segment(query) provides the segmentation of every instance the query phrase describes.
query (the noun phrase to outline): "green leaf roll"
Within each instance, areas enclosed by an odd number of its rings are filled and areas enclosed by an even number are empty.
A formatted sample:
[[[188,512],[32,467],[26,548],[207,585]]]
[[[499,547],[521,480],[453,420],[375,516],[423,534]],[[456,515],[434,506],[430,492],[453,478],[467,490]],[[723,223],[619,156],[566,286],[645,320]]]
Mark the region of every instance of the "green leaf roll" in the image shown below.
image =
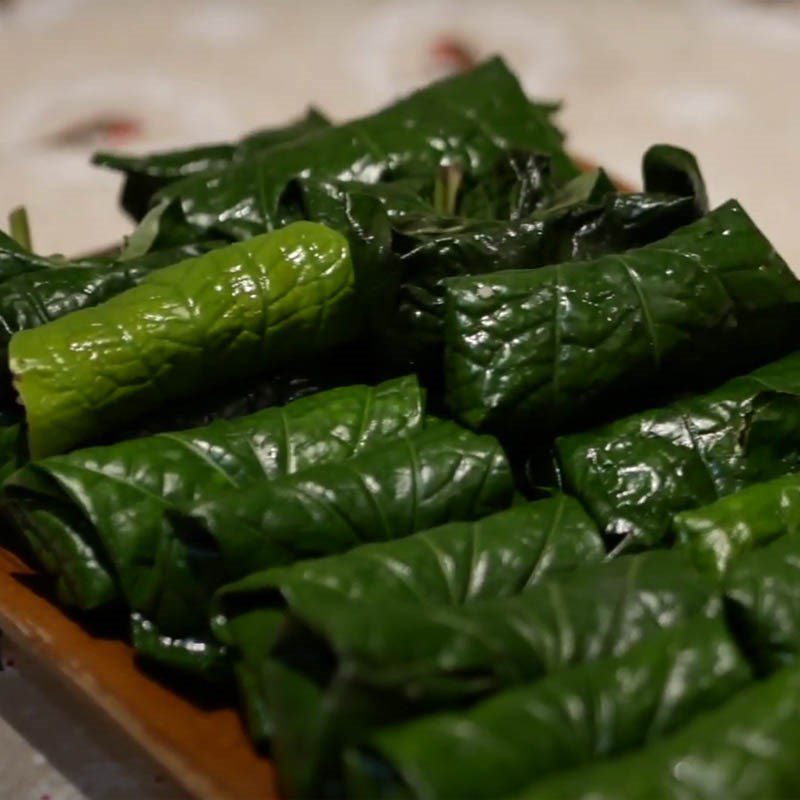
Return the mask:
[[[492,437],[476,435],[452,423],[433,421],[420,431],[366,451],[347,461],[315,465],[278,480],[258,483],[241,490],[219,489],[188,508],[169,513],[174,530],[186,547],[186,563],[176,561],[172,574],[160,589],[160,601],[206,579],[204,603],[210,601],[210,594],[223,584],[256,571],[310,557],[338,553],[367,542],[396,539],[450,521],[475,519],[510,505],[514,488],[509,465],[500,445]],[[168,634],[192,633],[184,629],[189,608],[173,623],[167,615],[137,606]]]
[[[162,190],[161,196],[178,204],[184,217],[196,230],[241,239],[286,224],[285,191],[295,177],[356,179],[370,184],[382,179],[430,174],[444,161],[461,163],[478,176],[491,170],[499,153],[510,148],[542,151],[553,156],[553,174],[558,181],[570,178],[577,172],[562,149],[561,136],[541,107],[529,102],[515,77],[497,57],[469,71],[437,82],[370,116],[330,128],[314,136],[219,171],[212,171],[171,184]]]
[[[288,620],[271,651],[263,654],[260,680],[248,689],[260,692],[274,728],[272,746],[284,787],[290,795],[318,797],[326,780],[336,781],[337,751],[377,726],[404,720],[411,716],[480,699],[500,689],[527,682],[564,668],[624,653],[645,638],[699,614],[718,615],[721,605],[711,586],[704,582],[678,553],[664,552],[621,558],[606,564],[589,564],[568,572],[554,573],[519,595],[457,606],[366,602],[343,599],[334,591],[294,595]]]
[[[517,800],[724,800],[790,800],[800,795],[800,772],[797,768],[797,754],[800,749],[800,669],[786,669],[765,682],[754,684],[718,708],[700,716],[674,735],[630,755],[532,784],[528,789],[512,796]]]
[[[583,503],[617,551],[660,544],[668,538],[673,514],[702,506],[754,483],[769,480],[800,468],[800,351],[730,381],[712,391],[617,420],[605,426],[556,439],[556,450],[564,486]]]
[[[558,672],[532,684],[505,691],[468,710],[432,715],[376,733],[362,749],[349,755],[350,798],[406,797],[424,800],[490,800],[516,792],[551,773],[563,771],[641,747],[686,724],[689,720],[723,702],[751,680],[751,670],[720,620],[701,619],[651,636],[625,654]],[[395,780],[370,785],[372,774],[386,775],[390,769]]]
[[[68,262],[64,265],[19,275],[0,283],[0,349],[5,350],[11,337],[19,331],[37,327],[79,309],[96,305],[137,284],[152,271],[202,254],[211,249],[211,245],[195,244],[153,252],[132,261],[92,266],[80,264],[74,265]]]
[[[447,280],[454,277],[485,274],[513,269],[531,269],[568,260],[583,260],[645,244],[693,221],[694,213],[690,198],[651,194],[614,194],[606,194],[601,201],[591,203],[581,202],[539,212],[530,217],[511,220],[450,219],[427,216],[410,216],[395,223],[392,240],[394,251],[400,263],[401,279],[395,320],[393,324],[395,345],[411,363],[433,364],[437,373],[441,372],[446,289]]]
[[[8,481],[5,491],[10,512],[45,569],[56,576],[60,600],[84,608],[94,608],[117,599],[120,588],[133,607],[146,607],[158,600],[159,577],[170,554],[163,549],[163,511],[167,504],[193,504],[218,485],[243,487],[266,480],[272,480],[315,464],[351,458],[375,442],[418,430],[422,425],[423,396],[415,378],[409,376],[376,386],[349,386],[300,399],[282,408],[271,408],[229,421],[219,420],[205,427],[122,442],[110,446],[89,448],[31,463]]]
[[[653,244],[621,254],[608,255],[591,262],[573,262],[532,270],[507,271],[485,276],[454,278],[448,283],[445,310],[445,376],[448,405],[463,424],[517,439],[522,436],[542,438],[626,409],[635,408],[717,379],[721,380],[786,352],[797,344],[800,319],[800,283],[736,201],[731,201],[698,221]]]
[[[299,357],[307,357],[351,338],[357,333],[353,270],[346,241],[342,235],[315,223],[300,222],[272,233],[222,248],[151,273],[136,286],[93,308],[84,308],[40,327],[17,333],[9,343],[9,361],[16,389],[26,410],[31,458],[59,453],[139,418],[171,401],[225,381],[277,368]]]
[[[698,569],[717,579],[723,576],[731,565],[743,555],[784,535],[800,532],[800,474],[790,474],[767,482],[755,484],[700,508],[681,512],[672,519],[672,530],[678,546],[687,550]]]
[[[577,502],[563,494],[540,501],[522,504],[472,522],[454,522],[397,540],[364,545],[342,554],[298,563],[253,574],[219,591],[211,621],[220,640],[231,646],[253,737],[263,743],[268,735],[268,710],[259,684],[263,661],[282,619],[285,608],[291,608],[295,597],[333,592],[349,599],[385,604],[403,602],[460,605],[481,600],[511,595],[529,588],[551,572],[602,559],[605,552],[596,527]]]

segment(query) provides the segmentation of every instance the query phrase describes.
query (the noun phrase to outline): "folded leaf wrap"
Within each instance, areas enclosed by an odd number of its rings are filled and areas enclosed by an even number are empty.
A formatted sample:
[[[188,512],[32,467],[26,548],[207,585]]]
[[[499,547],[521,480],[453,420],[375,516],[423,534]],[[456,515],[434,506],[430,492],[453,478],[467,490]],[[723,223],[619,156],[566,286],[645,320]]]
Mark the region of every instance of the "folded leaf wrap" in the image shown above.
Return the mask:
[[[347,461],[316,465],[277,480],[258,483],[240,490],[218,489],[183,510],[168,510],[170,523],[169,552],[162,569],[151,573],[154,588],[147,602],[135,608],[134,639],[139,652],[155,660],[179,664],[184,669],[193,669],[193,652],[200,648],[197,670],[207,670],[210,603],[215,590],[250,573],[313,556],[341,552],[362,543],[400,538],[447,521],[475,519],[511,504],[514,489],[510,468],[501,447],[492,437],[479,436],[450,423],[432,421],[424,430],[372,448]]]
[[[255,573],[219,591],[211,621],[219,639],[234,648],[235,666],[254,739],[264,742],[268,734],[268,707],[260,685],[263,662],[283,619],[285,607],[290,609],[299,595],[325,602],[325,595],[382,604],[402,602],[451,604],[456,605],[514,594],[531,586],[551,572],[602,559],[605,552],[596,527],[577,502],[564,494],[548,499],[519,505],[473,522],[454,522],[394,541],[363,545],[348,552]]]
[[[664,541],[675,513],[707,504],[754,483],[769,480],[800,468],[800,351],[728,382],[709,393],[695,396],[618,420],[600,428],[556,439],[556,449],[565,487],[578,497],[618,550],[650,546]]]
[[[659,241],[636,250],[604,256],[596,260],[452,279],[448,284],[445,308],[445,377],[448,403],[457,419],[470,426],[515,438],[525,435],[541,438],[657,401],[697,386],[708,386],[785,353],[797,345],[800,316],[800,283],[741,207],[732,200],[715,211]]]
[[[140,284],[94,308],[86,308],[32,330],[17,333],[9,344],[9,359],[15,385],[26,410],[30,451],[33,458],[59,453],[204,387],[279,367],[291,360],[309,356],[355,335],[354,277],[346,240],[336,232],[315,223],[300,222],[272,233],[232,245],[151,273]]]
[[[546,776],[641,747],[686,724],[691,719],[723,702],[751,680],[750,668],[732,640],[722,619],[699,619],[652,636],[625,654],[558,672],[532,684],[508,690],[468,710],[429,716],[378,732],[363,749],[349,756],[350,798],[397,797],[404,787],[408,796],[428,800],[488,800],[509,795]],[[375,759],[396,775],[396,784],[369,786]]]
[[[700,614],[719,615],[721,605],[711,586],[700,578],[679,553],[664,552],[621,558],[605,564],[589,564],[568,572],[554,573],[521,594],[459,606],[367,602],[337,599],[335,593],[295,594],[290,612],[274,647],[262,656],[261,678],[245,688],[262,692],[261,704],[269,710],[273,733],[272,745],[284,786],[292,795],[319,796],[320,781],[335,776],[337,751],[377,726],[406,719],[413,715],[467,702],[503,688],[530,681],[560,669],[614,655],[622,655],[646,637]]]
[[[715,579],[723,576],[732,564],[745,554],[789,533],[796,534],[800,529],[800,474],[794,473],[767,482],[755,484],[700,508],[679,513],[673,518],[672,529],[678,546],[688,551],[697,568]]]
[[[545,208],[530,216],[511,219],[455,219],[418,215],[401,220],[394,227],[392,243],[401,267],[401,282],[394,322],[394,348],[416,363],[433,364],[440,374],[444,335],[446,280],[454,277],[492,273],[512,269],[531,269],[568,260],[582,260],[652,242],[695,220],[692,198],[655,194],[626,194],[608,193],[598,201],[581,201],[551,209]]]
[[[424,430],[369,450],[345,462],[315,465],[279,480],[257,484],[240,491],[222,490],[208,496],[185,512],[171,513],[172,525],[196,553],[208,549],[208,559],[217,558],[224,577],[229,581],[256,571],[310,557],[342,552],[367,542],[394,540],[449,521],[475,519],[510,505],[514,488],[509,465],[501,448],[493,437],[476,435],[452,423],[432,421]]]
[[[89,609],[110,602],[120,590],[133,608],[151,607],[158,596],[158,587],[171,555],[165,548],[163,511],[167,503],[190,506],[215,487],[242,487],[268,479],[272,480],[315,464],[351,458],[375,442],[420,429],[423,417],[423,396],[415,377],[405,377],[376,386],[349,386],[302,398],[282,408],[272,408],[231,420],[220,420],[202,428],[127,441],[109,446],[84,449],[32,463],[15,474],[6,485],[9,509],[46,570],[56,575],[61,601]]]
[[[800,746],[800,669],[785,669],[764,683],[757,683],[741,692],[721,706],[700,716],[674,735],[630,755],[536,783],[513,797],[519,800],[690,800],[788,800],[800,795],[800,772],[797,768],[797,753]]]

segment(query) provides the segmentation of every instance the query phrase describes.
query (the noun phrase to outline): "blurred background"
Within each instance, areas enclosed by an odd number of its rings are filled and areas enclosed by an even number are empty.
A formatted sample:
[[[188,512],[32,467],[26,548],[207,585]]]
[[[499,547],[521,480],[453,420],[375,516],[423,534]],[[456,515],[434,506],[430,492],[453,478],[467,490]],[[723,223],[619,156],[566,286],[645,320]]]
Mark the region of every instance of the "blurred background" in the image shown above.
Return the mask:
[[[337,119],[365,113],[420,85],[495,53],[504,55],[531,95],[564,100],[560,121],[568,133],[571,151],[636,184],[642,151],[658,140],[693,149],[705,172],[714,203],[737,196],[796,270],[800,270],[800,2],[753,0],[338,0],[0,0],[0,227],[11,209],[23,203],[30,212],[35,247],[42,252],[81,253],[113,243],[131,228],[116,206],[119,178],[89,164],[90,153],[99,148],[139,152],[235,137],[250,129],[295,118],[311,102]],[[178,797],[177,790],[88,720],[56,688],[29,681],[17,655],[5,647],[0,664],[0,796],[25,800],[84,800]]]
[[[654,141],[667,141],[694,149],[705,172],[715,203],[737,195],[787,258],[800,266],[800,227],[794,219],[800,195],[800,81],[800,3],[758,0],[481,0],[318,0],[0,0],[0,220],[17,204],[27,205],[38,249],[74,254],[115,241],[130,227],[116,207],[118,177],[88,165],[89,155],[97,148],[117,148],[135,152],[232,137],[254,127],[288,120],[312,102],[337,119],[362,114],[417,86],[496,52],[505,56],[531,94],[565,101],[561,119],[574,152],[603,164],[625,179],[637,182],[641,152]]]

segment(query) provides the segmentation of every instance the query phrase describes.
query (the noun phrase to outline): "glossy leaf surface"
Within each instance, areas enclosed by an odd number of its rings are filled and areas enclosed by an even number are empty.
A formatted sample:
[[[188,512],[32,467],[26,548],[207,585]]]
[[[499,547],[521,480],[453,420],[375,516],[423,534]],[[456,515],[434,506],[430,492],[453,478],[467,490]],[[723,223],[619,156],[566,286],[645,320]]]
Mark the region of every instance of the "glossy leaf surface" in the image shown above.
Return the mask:
[[[797,769],[797,753],[800,746],[800,669],[786,669],[767,681],[744,690],[719,708],[702,715],[671,737],[626,757],[579,770],[539,783],[514,796],[518,800],[720,800],[787,800],[800,794],[800,773]]]
[[[92,160],[94,164],[122,172],[125,176],[121,197],[121,205],[134,219],[139,220],[144,216],[151,204],[154,194],[168,184],[188,176],[208,171],[224,168],[237,161],[266,152],[275,147],[331,126],[328,120],[315,109],[311,108],[304,117],[285,126],[255,131],[235,143],[220,143],[137,156],[105,152],[96,153]]]
[[[309,357],[356,335],[353,271],[346,241],[340,234],[314,223],[301,222],[270,234],[225,247],[149,274],[136,286],[93,308],[85,308],[32,330],[18,332],[9,343],[9,361],[16,389],[25,407],[31,456],[35,458],[58,453],[140,417],[171,401],[230,380],[278,368],[298,358]]]
[[[268,711],[258,688],[263,662],[282,619],[284,606],[290,608],[297,596],[323,597],[327,592],[356,601],[387,604],[400,602],[449,604],[456,605],[515,594],[532,586],[551,572],[602,559],[605,552],[595,526],[577,502],[564,495],[520,505],[473,522],[454,522],[395,541],[363,545],[345,553],[253,574],[219,592],[212,620],[219,639],[234,648],[237,672],[247,704],[251,732],[256,739],[265,740]]]
[[[768,545],[745,555],[732,565],[724,581],[726,601],[733,626],[753,660],[764,673],[787,664],[795,663],[800,655],[800,536],[791,534],[781,537]]]
[[[575,768],[647,745],[721,703],[751,681],[750,669],[720,619],[700,619],[650,637],[625,654],[558,672],[537,682],[503,692],[466,711],[434,715],[381,731],[370,740],[368,748],[351,756],[351,798],[396,796],[397,789],[405,788],[407,796],[428,800],[490,800],[516,792],[549,774]],[[375,767],[371,751],[397,776],[396,787],[373,785],[369,791],[358,792],[358,783],[369,782]]]
[[[800,468],[800,353],[795,353],[746,375],[729,381],[713,391],[618,420],[603,427],[558,439],[555,445],[566,488],[578,497],[618,550],[645,547],[663,542],[669,533],[672,516],[678,512],[702,506],[758,482],[769,480]]]
[[[697,568],[715,578],[723,576],[731,566],[745,554],[787,534],[796,534],[800,529],[800,475],[794,473],[771,481],[755,484],[700,508],[679,513],[673,518],[672,527],[678,546],[689,552]]]
[[[276,227],[287,221],[282,201],[286,188],[295,177],[338,178],[372,183],[386,178],[433,173],[442,161],[461,163],[476,175],[485,174],[495,163],[498,153],[511,147],[544,151],[554,157],[554,175],[562,179],[572,177],[576,171],[561,148],[561,136],[541,107],[529,103],[517,81],[500,59],[491,59],[472,70],[431,85],[373,115],[329,129],[308,140],[295,143],[221,171],[202,174],[166,187],[161,194],[179,204],[184,218],[199,231],[210,230],[234,238],[244,238]]]
[[[282,408],[269,408],[250,416],[216,421],[207,427],[127,441],[110,446],[85,449],[33,463],[13,476],[6,488],[11,511],[39,559],[56,578],[61,601],[88,609],[114,600],[120,587],[129,605],[149,609],[158,602],[160,582],[168,568],[170,553],[162,515],[166,504],[193,505],[214,487],[242,487],[302,470],[314,464],[351,458],[374,442],[412,432],[422,426],[423,397],[415,378],[402,378],[375,387],[357,386],[335,389],[298,400]]]
[[[318,797],[325,780],[337,780],[337,752],[378,725],[404,720],[409,716],[478,699],[500,689],[534,680],[558,669],[628,652],[635,644],[698,613],[717,614],[720,606],[712,591],[677,554],[664,552],[632,557],[552,575],[520,595],[454,607],[405,603],[375,604],[338,599],[334,593],[294,598],[288,624],[264,663],[261,684],[251,683],[251,690],[260,688],[274,724],[273,747],[285,787],[291,795]]]
[[[711,214],[649,246],[583,263],[570,262],[534,270],[517,270],[476,277],[455,278],[448,283],[445,318],[445,367],[448,404],[457,418],[468,426],[514,437],[545,437],[606,416],[720,380],[790,350],[797,344],[800,319],[800,283],[739,205],[732,200]]]

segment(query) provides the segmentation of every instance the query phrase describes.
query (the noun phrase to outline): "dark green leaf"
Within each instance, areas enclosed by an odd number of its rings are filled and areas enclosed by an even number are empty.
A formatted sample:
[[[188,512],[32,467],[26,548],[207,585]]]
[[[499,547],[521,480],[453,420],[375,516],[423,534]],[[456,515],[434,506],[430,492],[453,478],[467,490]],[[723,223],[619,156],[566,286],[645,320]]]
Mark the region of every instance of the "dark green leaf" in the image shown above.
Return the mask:
[[[661,192],[693,199],[696,211],[699,216],[706,214],[709,209],[706,187],[696,159],[690,152],[681,148],[664,144],[657,144],[648,149],[643,158],[642,170],[645,190],[649,192]]]
[[[797,754],[800,747],[800,669],[786,669],[766,682],[756,684],[738,694],[719,708],[702,715],[673,736],[625,757],[571,772],[531,786],[514,797],[518,800],[787,800],[800,796],[800,772],[797,768]]]
[[[573,571],[553,574],[520,595],[456,606],[393,602],[385,604],[350,600],[325,587],[293,596],[288,622],[259,672],[253,672],[244,690],[260,692],[275,725],[272,745],[284,786],[292,796],[320,796],[321,779],[336,779],[335,752],[378,726],[479,698],[503,688],[527,682],[566,667],[625,653],[649,635],[674,626],[699,613],[718,615],[721,605],[711,589],[678,553],[662,552],[618,559],[607,564],[582,566]]]
[[[587,263],[566,263],[540,269],[508,271],[485,276],[454,278],[448,283],[445,318],[445,366],[448,403],[457,418],[469,426],[502,434],[517,442],[524,436],[539,438],[658,401],[683,390],[706,386],[789,351],[800,342],[800,283],[739,205],[733,200],[711,214],[657,242],[623,254],[609,255]]]
[[[556,443],[563,478],[568,490],[577,496],[619,550],[653,545],[662,542],[668,533],[672,517],[675,513],[705,505],[754,483],[765,481],[800,468],[800,351],[725,384],[711,392],[618,420],[601,428],[560,438]]]
[[[120,589],[131,607],[150,610],[159,602],[162,573],[167,567],[170,553],[162,548],[163,513],[166,503],[190,506],[217,485],[243,487],[327,461],[344,460],[360,452],[372,442],[418,429],[422,423],[422,396],[415,378],[402,378],[377,387],[357,386],[336,389],[231,421],[220,420],[204,428],[134,440],[107,447],[80,450],[31,464],[12,477],[6,487],[10,510],[39,560],[56,578],[61,601],[90,609],[116,600]]]
[[[651,195],[616,195],[607,195],[603,203],[590,205],[579,203],[514,221],[450,219],[410,215],[395,222],[392,244],[401,266],[401,280],[396,312],[388,332],[388,348],[396,362],[422,370],[431,381],[441,382],[445,280],[451,277],[482,274],[511,269],[536,268],[566,260],[589,258],[647,243],[691,221],[690,206],[675,198]]]
[[[795,663],[800,655],[800,536],[792,534],[779,538],[767,546],[744,555],[731,565],[724,583],[726,600],[731,621],[746,650],[762,672],[767,672],[786,664]]]
[[[231,163],[263,153],[274,147],[323,129],[330,125],[326,118],[312,107],[304,117],[285,126],[257,131],[245,137],[237,143],[214,144],[141,156],[131,156],[101,152],[93,157],[92,163],[122,172],[126,176],[121,198],[122,207],[136,220],[142,220],[151,204],[153,196],[157,191],[170,183],[190,175],[227,167]]]
[[[286,221],[282,199],[288,185],[295,177],[334,178],[371,182],[404,176],[432,175],[441,162],[457,163],[476,176],[486,173],[494,164],[499,153],[510,148],[540,150],[553,156],[553,172],[559,182],[575,175],[575,169],[561,147],[561,137],[541,108],[529,103],[517,81],[500,59],[492,59],[476,68],[427,87],[374,115],[326,130],[308,140],[286,145],[275,151],[219,171],[206,173],[166,187],[161,194],[179,204],[184,218],[199,231],[210,230],[234,238],[245,238],[280,225]]]
[[[750,682],[751,672],[721,620],[700,619],[654,635],[624,654],[562,671],[530,685],[506,691],[469,710],[425,717],[376,734],[367,747],[350,757],[352,786],[348,798],[396,797],[405,789],[405,796],[439,800],[491,800],[514,793],[545,776],[633,750],[658,739],[719,704]],[[375,773],[375,758],[397,778],[394,786],[373,786],[371,791],[357,791],[356,786]]]
[[[213,617],[217,637],[235,648],[237,657],[235,667],[242,687],[252,736],[263,743],[268,733],[263,722],[268,716],[261,691],[247,689],[258,684],[261,669],[282,616],[281,611],[299,595],[331,591],[353,600],[368,598],[370,603],[385,605],[398,602],[458,604],[513,594],[528,588],[551,572],[602,559],[605,552],[595,527],[577,502],[561,494],[553,498],[521,505],[474,522],[455,522],[395,541],[364,545],[346,553],[257,573],[220,591]]]
[[[791,474],[763,483],[758,483],[700,508],[681,512],[673,517],[672,528],[678,545],[688,551],[698,569],[714,578],[722,577],[731,565],[744,555],[784,535],[800,533],[800,474]]]

